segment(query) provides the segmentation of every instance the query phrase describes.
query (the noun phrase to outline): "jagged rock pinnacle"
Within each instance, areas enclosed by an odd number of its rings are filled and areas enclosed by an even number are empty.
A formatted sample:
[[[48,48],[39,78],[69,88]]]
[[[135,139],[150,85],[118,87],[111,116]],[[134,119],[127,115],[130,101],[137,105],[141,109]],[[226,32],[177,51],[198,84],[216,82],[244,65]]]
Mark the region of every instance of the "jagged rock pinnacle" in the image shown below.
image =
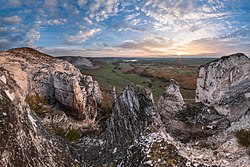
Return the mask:
[[[112,100],[112,104],[114,105],[116,101],[117,97],[116,96],[116,90],[114,85],[112,88],[111,94]]]
[[[160,114],[162,118],[163,122],[167,123],[168,119],[172,117],[173,115],[174,114],[182,109],[184,105],[185,104],[182,96],[180,92],[179,84],[175,81],[172,78],[168,87],[166,87],[164,92],[161,96],[158,102],[157,109],[157,110]]]

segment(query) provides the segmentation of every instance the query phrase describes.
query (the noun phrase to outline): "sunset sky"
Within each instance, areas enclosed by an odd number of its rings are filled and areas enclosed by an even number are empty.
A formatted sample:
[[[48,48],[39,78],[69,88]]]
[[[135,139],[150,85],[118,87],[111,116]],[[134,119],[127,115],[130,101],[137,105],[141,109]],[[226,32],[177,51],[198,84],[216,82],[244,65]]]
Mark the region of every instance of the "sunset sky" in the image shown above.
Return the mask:
[[[49,54],[57,56],[121,56],[126,57],[137,56],[152,57],[187,56],[199,56],[207,57],[228,55],[237,52],[242,52],[250,56],[250,0],[0,0],[0,50],[10,49],[8,48],[27,46],[32,47]]]

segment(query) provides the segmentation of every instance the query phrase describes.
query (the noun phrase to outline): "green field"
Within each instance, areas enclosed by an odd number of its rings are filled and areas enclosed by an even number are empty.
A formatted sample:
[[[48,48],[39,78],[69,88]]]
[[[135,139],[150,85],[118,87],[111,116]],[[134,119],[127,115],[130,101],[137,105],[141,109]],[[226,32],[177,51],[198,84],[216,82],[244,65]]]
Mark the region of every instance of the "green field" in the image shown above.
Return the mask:
[[[114,85],[116,88],[116,93],[119,94],[125,88],[128,83],[134,83],[148,89],[150,89],[153,93],[156,104],[159,98],[164,91],[166,86],[168,86],[168,80],[172,75],[178,79],[179,78],[179,83],[181,86],[181,92],[185,101],[188,102],[193,102],[195,97],[195,92],[196,78],[198,71],[199,66],[205,64],[212,59],[188,59],[190,58],[180,60],[178,59],[170,59],[164,58],[160,59],[148,58],[138,58],[136,62],[124,62],[124,58],[93,58],[90,60],[96,63],[101,67],[98,69],[83,69],[81,70],[83,74],[91,75],[99,84],[102,91],[107,99],[107,100],[111,100],[110,93]],[[152,74],[150,76],[142,75],[141,73],[128,71],[137,67],[144,69]],[[161,75],[166,75],[162,79]],[[193,77],[189,78],[189,75]],[[192,80],[192,82],[189,81]]]
[[[85,70],[81,72],[84,74],[85,74],[93,76],[94,79],[97,80],[100,85],[102,89],[111,91],[112,87],[115,86],[118,94],[122,91],[125,86],[130,83],[134,83],[140,85],[145,86],[147,85],[145,84],[150,82],[150,79],[140,76],[136,74],[126,74],[121,71],[123,70],[115,69],[114,68],[115,66],[111,64],[104,64],[100,69],[94,70]]]

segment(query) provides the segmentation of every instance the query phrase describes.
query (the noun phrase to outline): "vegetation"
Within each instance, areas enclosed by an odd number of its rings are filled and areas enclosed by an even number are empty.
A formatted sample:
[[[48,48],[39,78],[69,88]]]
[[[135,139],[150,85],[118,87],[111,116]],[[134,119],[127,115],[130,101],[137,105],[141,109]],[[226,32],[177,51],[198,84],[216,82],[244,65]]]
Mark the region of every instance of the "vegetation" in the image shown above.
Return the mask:
[[[238,139],[238,143],[243,146],[246,147],[250,147],[250,130],[246,130],[242,129],[236,132],[236,138]]]
[[[49,104],[48,103],[43,97],[36,95],[30,95],[32,96],[27,96],[26,98],[26,102],[27,102],[31,109],[32,110],[38,114],[38,116],[43,116],[43,114],[49,110],[48,107],[45,107]]]
[[[76,140],[80,138],[80,134],[75,130],[71,129],[73,130],[68,130],[66,134],[64,136],[68,141],[72,141]]]
[[[186,161],[183,157],[179,156],[177,152],[178,152],[174,145],[166,143],[167,142],[162,141],[160,142],[156,142],[152,144],[149,158],[146,159],[153,161],[151,162],[154,164],[163,165],[163,166],[167,164],[169,166],[185,166],[186,162]],[[160,158],[160,163],[159,161]]]
[[[73,129],[71,130],[65,131],[63,128],[59,127],[53,127],[52,130],[53,133],[66,139],[69,141],[73,141],[79,139],[81,136],[77,131]]]
[[[65,133],[65,130],[63,128],[59,127],[53,127],[52,130],[53,133],[59,136],[64,137]]]
[[[92,75],[94,79],[98,81],[102,91],[103,92],[110,96],[110,93],[112,89],[112,86],[116,86],[117,95],[119,94],[127,84],[132,82],[141,86],[147,88],[151,89],[153,93],[155,102],[157,102],[159,98],[169,83],[168,81],[173,78],[179,83],[181,88],[181,92],[186,102],[193,102],[195,97],[196,80],[199,66],[206,63],[211,60],[203,59],[185,59],[180,62],[179,59],[140,59],[136,62],[125,62],[121,59],[117,58],[101,58],[94,61],[99,61],[100,67],[99,69],[94,69],[88,70],[84,69],[82,72],[83,74]]]

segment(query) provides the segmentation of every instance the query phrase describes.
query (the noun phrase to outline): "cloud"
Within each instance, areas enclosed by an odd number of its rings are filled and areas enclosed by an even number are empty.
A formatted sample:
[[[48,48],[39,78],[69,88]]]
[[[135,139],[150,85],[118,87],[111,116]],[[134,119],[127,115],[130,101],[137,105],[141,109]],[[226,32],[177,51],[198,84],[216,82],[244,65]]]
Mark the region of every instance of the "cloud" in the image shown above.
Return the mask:
[[[22,20],[18,17],[20,16],[15,15],[15,16],[6,17],[2,18],[2,22],[5,24],[9,25],[13,25],[17,24]]]
[[[11,41],[6,40],[8,39],[0,39],[0,50],[2,50],[10,48],[12,44]]]
[[[175,43],[172,40],[161,36],[156,36],[154,37],[146,38],[143,40],[139,42],[137,42],[133,40],[127,40],[125,41],[119,45],[117,47],[125,49],[130,49],[141,50],[152,53],[164,52],[166,51],[168,47],[172,46]]]
[[[26,40],[26,45],[30,46],[28,47],[33,47],[33,43],[34,41],[38,41],[40,38],[40,32],[35,29],[30,29],[26,34],[25,38]]]
[[[87,17],[84,18],[84,19],[89,25],[93,24],[92,20],[91,20]]]
[[[96,22],[99,22],[109,18],[111,16],[113,16],[117,14],[119,10],[118,9],[118,4],[119,6],[118,0],[104,0],[106,1],[100,0],[96,0],[90,4],[89,10],[88,14],[91,19],[95,19]]]
[[[139,16],[141,14],[139,13],[133,13],[135,14],[131,14],[124,17],[126,18],[124,20],[128,21],[133,19]]]
[[[40,34],[40,27],[46,23],[47,22],[45,22],[41,20],[37,19],[32,26],[27,28],[27,32],[25,34],[25,44],[29,46],[29,47],[33,47],[33,43],[34,41],[38,41],[39,40],[41,35]]]
[[[0,37],[3,37],[9,35],[9,33],[8,29],[4,28],[0,28]]]
[[[221,46],[222,51],[231,49],[227,46],[233,45],[237,45],[233,40],[238,42],[239,48],[243,47],[249,47],[250,28],[248,19],[250,9],[249,0],[232,0],[228,1],[216,0],[149,0],[145,1],[139,0],[137,1],[127,0],[45,0],[41,1],[31,0],[2,0],[0,3],[0,10],[4,10],[0,14],[0,33],[1,45],[5,47],[16,47],[26,45],[39,45],[49,47],[51,43],[53,46],[60,46],[66,43],[71,45],[66,47],[76,47],[89,48],[83,51],[91,55],[98,54],[102,51],[110,55],[112,51],[119,56],[126,53],[131,54],[175,54],[176,52],[189,53],[208,53],[207,48],[212,49],[213,44],[210,40]],[[87,40],[92,37],[91,41],[86,42],[84,46],[78,44]],[[194,47],[192,51],[191,46]]]
[[[55,9],[56,8],[58,4],[57,0],[45,0],[44,3],[45,7],[48,8]]]
[[[83,7],[84,6],[88,3],[88,0],[77,0],[79,6]]]
[[[228,39],[226,40],[231,39],[229,40],[235,39],[246,38],[250,37],[250,32],[249,28],[245,27],[241,27],[241,28],[229,33],[230,34],[223,34],[223,35],[218,37],[218,39]]]
[[[131,24],[135,26],[139,24],[141,21],[141,19],[132,19],[130,22]]]
[[[202,28],[201,24],[202,25],[214,24],[214,21],[221,22],[218,18],[226,18],[230,14],[226,12],[224,2],[218,1],[204,1],[201,3],[194,1],[185,0],[181,1],[175,1],[167,0],[163,1],[159,0],[149,0],[142,4],[142,10],[147,16],[152,18],[156,21],[153,22],[155,30],[161,31],[178,32],[178,31],[189,30],[192,32]],[[199,25],[196,24],[199,22]]]
[[[72,44],[84,42],[85,41],[89,38],[100,32],[102,30],[99,28],[97,29],[92,29],[85,32],[79,31],[75,36],[71,35],[66,35],[65,39],[68,44]]]
[[[21,5],[21,2],[18,0],[11,0],[10,2],[9,0],[9,5],[12,7],[17,7]]]
[[[227,55],[235,53],[239,53],[239,52],[247,54],[245,55],[250,55],[250,41],[249,43],[247,39],[244,40],[240,39],[230,39],[224,40],[226,39],[212,38],[206,38],[208,39],[204,39],[194,40],[189,43],[184,45],[178,46],[178,50],[186,55],[200,56],[204,55],[209,57],[214,56],[216,57],[221,56]]]
[[[140,20],[136,21],[137,20],[129,22],[131,23],[131,24],[130,24],[126,22],[118,22],[113,24],[112,27],[114,31],[122,32],[126,32],[129,31],[142,33],[146,31],[147,30],[143,27],[139,27],[135,25],[139,22],[140,22]],[[131,25],[132,23],[133,25]]]
[[[44,24],[51,25],[59,25],[63,24],[68,20],[64,19],[55,19],[51,20],[47,20]]]
[[[0,50],[5,49],[7,49],[15,47],[22,46],[24,45],[24,41],[26,40],[25,36],[25,32],[22,31],[14,27],[3,27],[5,28],[0,28],[0,41],[1,39],[0,46]]]

